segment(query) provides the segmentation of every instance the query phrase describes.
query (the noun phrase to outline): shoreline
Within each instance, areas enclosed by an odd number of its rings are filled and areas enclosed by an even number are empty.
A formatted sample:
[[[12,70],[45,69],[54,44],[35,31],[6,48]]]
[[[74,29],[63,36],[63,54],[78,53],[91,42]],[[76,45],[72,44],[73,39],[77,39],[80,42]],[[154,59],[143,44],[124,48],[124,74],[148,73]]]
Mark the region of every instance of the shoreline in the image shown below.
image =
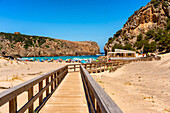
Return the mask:
[[[59,55],[55,56],[30,56],[33,57],[61,57],[66,56],[64,57],[70,56],[74,56],[72,57],[77,56],[98,56],[103,54],[92,54],[90,55],[65,55],[67,56],[63,55],[64,56],[61,55],[57,56]],[[24,58],[30,58],[28,57],[21,57]]]
[[[63,55],[46,55],[34,56],[36,55],[32,56],[22,56],[18,55],[20,56],[16,55],[6,56],[1,56],[4,57],[13,57],[14,59],[14,56],[19,56],[17,58],[30,57],[58,57],[62,56],[60,57],[65,56],[87,56],[98,55],[102,55],[101,52],[100,53],[96,53],[92,54],[94,53],[90,54],[83,54],[77,55],[73,54]]]

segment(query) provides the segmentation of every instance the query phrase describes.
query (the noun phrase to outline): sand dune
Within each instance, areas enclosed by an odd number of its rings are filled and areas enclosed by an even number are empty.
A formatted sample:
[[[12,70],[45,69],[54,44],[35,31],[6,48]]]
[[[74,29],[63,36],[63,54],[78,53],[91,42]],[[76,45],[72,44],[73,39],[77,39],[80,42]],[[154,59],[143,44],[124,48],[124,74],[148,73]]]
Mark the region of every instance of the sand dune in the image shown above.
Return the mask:
[[[160,61],[151,61],[133,62],[124,66],[121,68],[112,73],[106,72],[98,74],[92,74],[93,76],[111,97],[119,106],[125,113],[169,113],[170,111],[170,54],[165,54],[167,55],[162,55],[162,60]]]

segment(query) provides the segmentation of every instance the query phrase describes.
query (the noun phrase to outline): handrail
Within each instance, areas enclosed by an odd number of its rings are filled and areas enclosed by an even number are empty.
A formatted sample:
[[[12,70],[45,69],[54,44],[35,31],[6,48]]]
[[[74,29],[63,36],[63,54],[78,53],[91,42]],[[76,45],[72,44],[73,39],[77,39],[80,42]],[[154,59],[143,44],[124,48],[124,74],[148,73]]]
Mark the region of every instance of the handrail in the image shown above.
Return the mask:
[[[80,64],[67,64],[69,70],[73,69],[75,69],[71,72],[75,72],[77,68],[79,69],[80,69]],[[79,71],[78,69],[77,71]],[[70,72],[71,71],[69,71],[69,72]],[[78,67],[77,67],[77,66],[78,66]]]
[[[58,86],[68,72],[68,66],[66,65],[57,69],[42,75],[32,79],[21,84],[7,90],[1,93],[0,94],[0,106],[4,105],[5,103],[9,102],[9,112],[12,113],[19,112],[23,112],[28,109],[29,109],[29,112],[33,112],[35,111],[33,106],[34,100],[35,102],[38,97],[39,99],[39,108],[43,104]],[[25,91],[28,91],[28,101],[18,112],[17,109],[17,96]],[[33,95],[33,86],[37,85],[35,84],[39,84],[39,92],[37,94]],[[45,87],[43,87],[43,80],[47,81]],[[44,99],[43,96],[42,97],[44,91],[46,91],[46,96]],[[49,88],[51,85],[51,93],[49,93]],[[50,80],[49,82],[49,78],[51,78]]]
[[[99,113],[101,112],[104,113],[124,113],[121,110],[115,103],[107,94],[103,89],[93,78],[88,72],[81,64],[80,67],[80,71],[82,78],[85,89],[85,91],[88,101],[88,103],[90,107],[90,109],[92,113],[97,113],[95,112]],[[98,107],[95,107],[96,106]]]

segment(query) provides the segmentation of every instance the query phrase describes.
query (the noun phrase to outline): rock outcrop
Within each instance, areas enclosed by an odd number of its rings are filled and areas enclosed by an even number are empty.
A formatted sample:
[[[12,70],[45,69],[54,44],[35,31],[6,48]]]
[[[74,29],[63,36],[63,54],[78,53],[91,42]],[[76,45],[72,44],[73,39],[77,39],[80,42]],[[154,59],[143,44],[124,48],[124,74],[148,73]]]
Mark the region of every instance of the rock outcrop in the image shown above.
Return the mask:
[[[145,7],[141,7],[138,11],[135,11],[133,15],[129,17],[127,21],[124,25],[122,29],[117,32],[116,33],[113,37],[109,38],[108,42],[104,48],[106,52],[109,48],[113,49],[115,48],[132,49],[137,51],[141,51],[147,52],[146,47],[144,51],[144,45],[150,44],[152,43],[152,45],[156,46],[154,50],[159,50],[157,51],[162,52],[169,51],[168,46],[168,44],[163,47],[160,45],[162,45],[162,41],[160,41],[165,39],[159,39],[156,40],[158,34],[161,35],[160,37],[166,36],[165,40],[166,40],[167,44],[170,40],[169,33],[170,19],[169,21],[170,15],[170,0],[151,0]],[[148,51],[153,51],[148,48]],[[143,39],[139,39],[140,37]],[[144,41],[142,42],[141,40],[142,40]],[[141,42],[139,43],[140,40]],[[155,40],[155,43],[152,42],[154,42]],[[140,44],[140,48],[139,46]]]
[[[92,41],[70,41],[58,39],[49,38],[47,37],[33,36],[17,34],[5,33],[0,33],[0,55],[3,56],[13,56],[11,57],[19,56],[24,57],[28,57],[51,56],[68,56],[87,55],[95,55],[100,53],[99,47],[97,43]]]

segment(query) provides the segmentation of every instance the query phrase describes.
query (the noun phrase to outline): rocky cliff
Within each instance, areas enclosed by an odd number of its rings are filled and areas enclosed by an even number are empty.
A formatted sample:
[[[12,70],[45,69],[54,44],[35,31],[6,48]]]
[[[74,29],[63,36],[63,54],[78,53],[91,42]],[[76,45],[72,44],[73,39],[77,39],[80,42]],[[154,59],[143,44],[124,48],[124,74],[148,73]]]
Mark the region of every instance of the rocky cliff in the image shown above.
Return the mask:
[[[75,41],[71,41],[55,39],[47,37],[36,36],[32,36],[19,34],[3,33],[1,31],[0,36],[0,55],[3,56],[12,56],[14,57],[19,56],[23,57],[42,56],[67,56],[86,55],[95,55],[100,53],[99,47],[97,43],[96,42],[88,41],[79,41],[81,42]]]
[[[147,52],[152,52],[156,51],[161,52],[170,52],[170,33],[169,35],[170,29],[170,0],[151,0],[145,7],[141,7],[139,10],[135,11],[133,15],[129,17],[127,21],[124,25],[122,29],[116,32],[113,37],[110,37],[107,44],[104,46],[105,51],[110,50],[114,51],[114,48],[126,49],[135,50],[138,52],[140,51]]]

